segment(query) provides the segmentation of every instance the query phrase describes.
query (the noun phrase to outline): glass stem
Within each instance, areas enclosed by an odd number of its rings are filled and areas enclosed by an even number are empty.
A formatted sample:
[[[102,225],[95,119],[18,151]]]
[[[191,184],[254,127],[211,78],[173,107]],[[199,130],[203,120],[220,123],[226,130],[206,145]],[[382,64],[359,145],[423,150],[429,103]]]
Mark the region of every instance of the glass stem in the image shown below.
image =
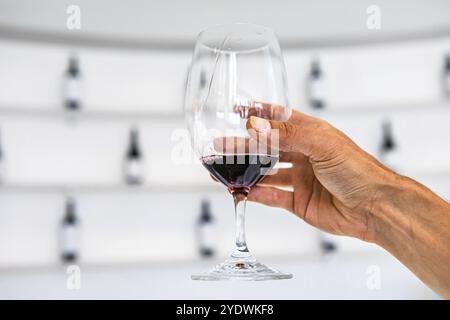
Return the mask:
[[[235,192],[233,194],[235,209],[236,232],[235,243],[235,248],[231,256],[235,258],[243,258],[250,257],[249,251],[247,247],[245,235],[245,214],[247,198],[248,192]]]

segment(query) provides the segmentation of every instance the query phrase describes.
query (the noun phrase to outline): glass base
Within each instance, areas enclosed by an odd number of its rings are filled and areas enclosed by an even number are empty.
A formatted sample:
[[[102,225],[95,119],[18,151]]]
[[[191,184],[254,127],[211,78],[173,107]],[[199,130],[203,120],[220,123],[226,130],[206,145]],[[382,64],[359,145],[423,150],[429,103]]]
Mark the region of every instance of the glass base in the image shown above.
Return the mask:
[[[201,274],[191,276],[192,280],[216,281],[225,280],[238,280],[255,281],[272,280],[291,279],[293,274],[287,274],[266,266],[250,256],[245,258],[232,256],[224,262],[219,264],[209,271]]]

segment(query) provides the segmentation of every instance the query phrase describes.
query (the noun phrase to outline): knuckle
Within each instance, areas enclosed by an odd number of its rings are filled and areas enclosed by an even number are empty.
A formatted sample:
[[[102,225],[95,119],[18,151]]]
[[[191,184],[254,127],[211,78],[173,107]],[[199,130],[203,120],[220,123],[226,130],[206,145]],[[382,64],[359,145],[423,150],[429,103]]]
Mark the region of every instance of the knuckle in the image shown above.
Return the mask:
[[[282,122],[280,125],[280,139],[281,137],[284,142],[287,137],[287,141],[289,144],[290,139],[295,138],[297,135],[297,126],[287,122]]]
[[[320,119],[317,123],[317,129],[322,130],[320,131],[328,132],[333,131],[334,127],[328,122],[324,120]]]
[[[299,130],[298,126],[292,123],[288,122],[280,122],[277,127],[278,127],[279,132],[278,133],[278,144],[280,149],[287,152],[291,152],[296,149],[297,139],[298,141],[299,135]]]
[[[294,125],[290,123],[286,122],[284,123],[286,136],[291,137],[295,137],[297,133],[297,126]]]

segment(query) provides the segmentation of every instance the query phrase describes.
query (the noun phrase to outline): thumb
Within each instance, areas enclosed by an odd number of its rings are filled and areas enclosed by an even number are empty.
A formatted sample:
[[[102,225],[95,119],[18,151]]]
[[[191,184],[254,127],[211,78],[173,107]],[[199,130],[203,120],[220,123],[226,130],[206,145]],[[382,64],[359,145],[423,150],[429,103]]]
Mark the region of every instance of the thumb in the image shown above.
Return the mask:
[[[287,121],[282,121],[268,120],[252,116],[247,123],[247,128],[250,135],[260,143],[267,144],[272,148],[287,152],[301,152],[307,156],[311,156],[318,139],[317,140],[318,131],[313,132],[314,127],[307,121],[303,124],[297,124]]]

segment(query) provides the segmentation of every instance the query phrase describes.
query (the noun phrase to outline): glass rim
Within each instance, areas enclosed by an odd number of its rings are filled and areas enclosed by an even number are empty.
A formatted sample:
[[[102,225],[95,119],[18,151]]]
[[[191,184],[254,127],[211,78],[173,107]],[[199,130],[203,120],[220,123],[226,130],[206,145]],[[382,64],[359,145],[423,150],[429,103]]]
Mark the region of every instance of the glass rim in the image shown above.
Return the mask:
[[[196,39],[196,45],[200,45],[205,48],[216,53],[250,53],[263,50],[267,48],[271,45],[271,41],[275,40],[278,45],[278,41],[273,30],[267,26],[252,23],[242,22],[238,22],[236,23],[219,24],[217,25],[211,26],[201,31],[198,35]],[[216,46],[212,46],[206,43],[203,38],[209,33],[214,31],[218,31],[222,29],[230,28],[234,26],[244,26],[249,28],[246,30],[254,31],[256,35],[259,32],[264,32],[268,33],[269,37],[264,43],[258,45],[253,48],[243,49],[228,49],[220,48]],[[232,32],[230,29],[230,33]]]

